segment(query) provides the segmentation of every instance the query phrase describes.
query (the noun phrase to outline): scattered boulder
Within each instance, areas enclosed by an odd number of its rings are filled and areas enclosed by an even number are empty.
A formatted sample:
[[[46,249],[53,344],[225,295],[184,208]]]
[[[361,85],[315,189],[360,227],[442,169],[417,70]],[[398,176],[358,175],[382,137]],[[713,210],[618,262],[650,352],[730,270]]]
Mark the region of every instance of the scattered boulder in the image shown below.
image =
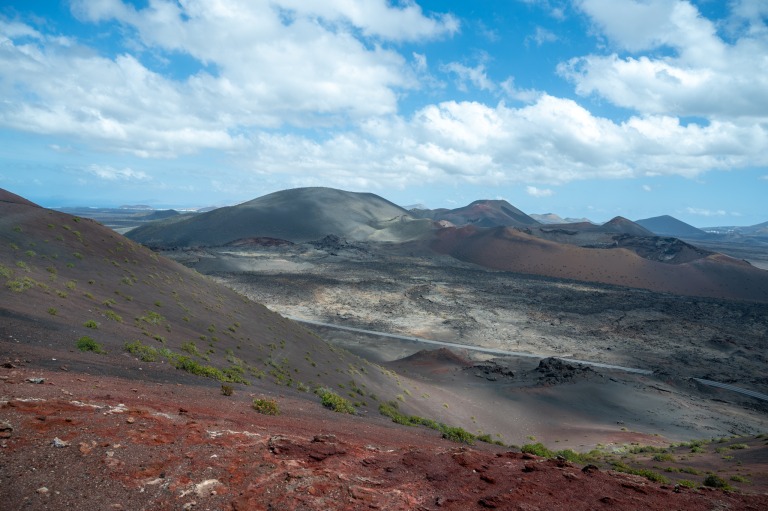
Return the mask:
[[[0,439],[6,439],[11,437],[13,429],[12,425],[8,422],[7,421],[3,421],[1,422],[0,423]]]
[[[574,363],[568,363],[560,359],[552,357],[541,360],[538,366],[534,371],[540,374],[539,378],[539,382],[546,385],[553,385],[571,382],[577,379],[585,379],[601,375],[588,366]]]
[[[57,448],[62,448],[67,447],[71,444],[70,443],[62,440],[57,437],[55,437],[52,442],[52,445]]]
[[[497,381],[501,379],[510,379],[514,378],[515,374],[509,367],[498,361],[494,360],[490,360],[472,366],[471,369],[475,370],[475,376],[482,378],[484,378],[489,381]]]

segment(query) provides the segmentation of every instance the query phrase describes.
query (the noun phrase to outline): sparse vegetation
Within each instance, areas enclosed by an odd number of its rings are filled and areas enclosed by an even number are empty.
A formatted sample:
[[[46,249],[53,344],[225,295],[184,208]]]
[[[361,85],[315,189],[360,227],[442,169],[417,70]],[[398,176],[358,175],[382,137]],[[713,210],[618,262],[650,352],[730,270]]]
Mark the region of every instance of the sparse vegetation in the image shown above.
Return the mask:
[[[460,443],[464,443],[472,445],[477,437],[474,435],[459,427],[454,427],[429,419],[417,416],[409,416],[404,414],[399,411],[399,405],[395,400],[389,402],[380,404],[379,409],[380,413],[390,418],[393,422],[408,426],[424,426],[440,432],[444,438]]]
[[[117,322],[122,323],[123,321],[122,317],[118,314],[111,310],[104,311],[104,315],[109,319]]]
[[[93,329],[97,329],[99,328],[99,324],[96,321],[92,320],[88,320],[82,325],[85,326],[87,328]]]
[[[664,484],[669,483],[669,479],[662,475],[649,469],[634,469],[620,462],[613,462],[612,465],[615,471],[641,476],[651,481]]]
[[[221,391],[222,395],[227,396],[232,396],[234,392],[234,389],[232,385],[226,384],[222,384],[221,387]]]

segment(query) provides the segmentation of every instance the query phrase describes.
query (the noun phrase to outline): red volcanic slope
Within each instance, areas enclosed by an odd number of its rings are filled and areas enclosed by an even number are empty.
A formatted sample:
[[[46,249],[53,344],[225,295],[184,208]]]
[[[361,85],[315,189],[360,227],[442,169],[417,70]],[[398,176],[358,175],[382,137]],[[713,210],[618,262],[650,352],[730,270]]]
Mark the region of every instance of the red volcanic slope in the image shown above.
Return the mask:
[[[467,447],[441,439],[433,430],[403,427],[386,421],[341,415],[294,398],[278,398],[282,414],[275,417],[259,415],[251,407],[251,397],[244,391],[225,398],[216,389],[191,383],[177,385],[70,372],[59,369],[43,370],[19,367],[20,361],[4,359],[0,371],[4,396],[0,406],[0,457],[5,478],[0,490],[3,509],[109,509],[324,510],[530,510],[660,510],[702,511],[714,509],[744,510],[768,508],[768,495],[677,488],[648,481],[642,477],[513,452],[493,446]],[[26,382],[33,377],[46,378],[43,385]]]
[[[743,261],[719,254],[715,254],[682,264],[672,265],[645,259],[626,249],[596,249],[556,243],[534,237],[512,228],[479,229],[471,226],[460,228],[448,228],[438,231],[431,245],[432,249],[464,261],[495,269],[553,277],[647,289],[656,292],[666,292],[675,294],[751,301],[768,302],[768,272],[755,268]]]

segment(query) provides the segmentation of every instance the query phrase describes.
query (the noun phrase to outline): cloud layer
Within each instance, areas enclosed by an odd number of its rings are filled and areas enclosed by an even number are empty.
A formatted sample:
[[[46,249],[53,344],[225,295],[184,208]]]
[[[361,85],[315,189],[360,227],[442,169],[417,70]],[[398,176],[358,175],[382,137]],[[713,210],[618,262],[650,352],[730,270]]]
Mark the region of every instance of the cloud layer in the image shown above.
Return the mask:
[[[696,176],[707,171],[768,165],[768,38],[763,3],[746,0],[734,3],[727,20],[708,20],[687,0],[578,0],[574,6],[607,45],[606,50],[565,60],[552,70],[573,85],[574,97],[561,97],[542,91],[516,89],[513,75],[494,81],[493,60],[473,66],[451,60],[432,67],[421,45],[450,38],[462,30],[458,19],[448,13],[426,13],[412,1],[396,5],[384,0],[307,2],[295,0],[261,1],[154,0],[141,10],[117,0],[74,0],[72,11],[87,26],[122,31],[122,40],[112,52],[97,49],[87,42],[30,21],[0,19],[0,126],[76,140],[100,151],[125,153],[145,158],[173,158],[209,150],[223,151],[244,173],[277,174],[300,181],[361,188],[378,188],[447,181],[486,184],[527,183],[530,196],[543,197],[554,193],[543,186],[593,178],[626,178],[660,175]],[[424,89],[445,82],[458,83],[458,90],[483,92],[492,101],[424,101],[412,111],[403,111],[403,98],[428,98]],[[95,165],[84,171],[105,180],[150,180],[142,170]],[[556,43],[557,35],[538,26],[528,40],[538,45]],[[593,99],[624,110],[610,117],[589,110]],[[185,71],[174,63],[180,56],[190,62]]]

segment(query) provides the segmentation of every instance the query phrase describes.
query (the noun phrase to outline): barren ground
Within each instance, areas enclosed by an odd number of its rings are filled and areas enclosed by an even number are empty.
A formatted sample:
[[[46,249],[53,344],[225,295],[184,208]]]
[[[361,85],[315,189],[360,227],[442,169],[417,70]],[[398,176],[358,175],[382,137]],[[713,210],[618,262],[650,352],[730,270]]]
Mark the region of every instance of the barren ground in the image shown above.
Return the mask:
[[[572,358],[651,370],[654,375],[642,376],[598,369],[581,378],[557,378],[549,382],[536,372],[537,358],[505,358],[495,362],[509,369],[514,376],[488,377],[481,371],[446,367],[432,374],[396,361],[426,347],[415,343],[318,328],[324,338],[379,363],[389,363],[412,378],[462,397],[464,412],[455,411],[457,424],[469,416],[481,431],[501,434],[506,441],[524,443],[529,436],[585,451],[599,443],[651,442],[659,434],[659,441],[758,433],[768,429],[768,406],[763,402],[724,391],[703,388],[689,380],[693,377],[706,378],[766,393],[768,389],[768,312],[765,305],[666,295],[637,290],[490,271],[447,258],[413,257],[363,244],[338,247],[252,247],[247,249],[166,253],[281,313],[300,318],[367,329],[540,355]],[[476,364],[490,358],[466,353]]]

